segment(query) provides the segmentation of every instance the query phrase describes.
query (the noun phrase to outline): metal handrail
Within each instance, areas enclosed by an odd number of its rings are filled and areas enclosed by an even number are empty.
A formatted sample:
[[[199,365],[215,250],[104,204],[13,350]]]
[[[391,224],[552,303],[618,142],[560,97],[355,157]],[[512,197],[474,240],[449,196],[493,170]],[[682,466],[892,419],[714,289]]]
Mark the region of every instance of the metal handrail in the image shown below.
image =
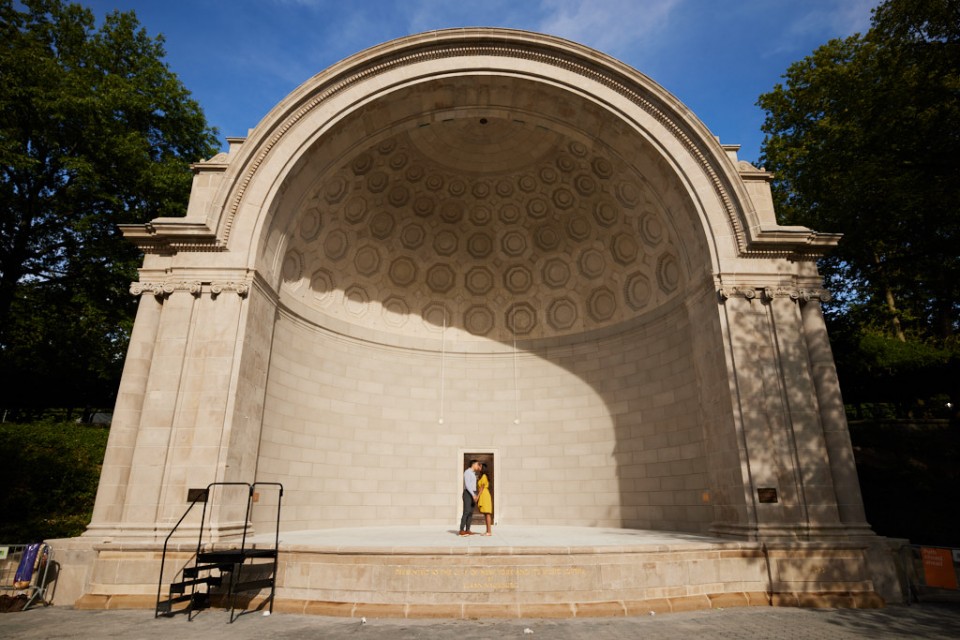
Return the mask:
[[[278,488],[278,497],[273,560],[273,574],[270,598],[270,610],[272,614],[276,585],[276,579],[278,567],[280,515],[284,490],[283,485],[277,482],[256,482],[252,484],[244,482],[214,482],[207,485],[206,489],[195,497],[165,539],[162,553],[155,612],[155,618],[160,616],[160,603],[163,584],[163,574],[169,541],[198,501],[204,501],[199,528],[197,545],[194,557],[194,566],[199,568],[199,559],[203,543],[203,531],[206,520],[207,505],[210,501],[212,488],[218,486],[246,486],[248,495],[240,549],[240,565],[236,571],[231,571],[229,593],[231,597],[231,608],[230,621],[233,622],[237,594],[234,591],[234,583],[238,583],[245,556],[247,535],[250,523],[255,486],[274,486]],[[190,603],[187,609],[188,619],[191,619],[197,584],[192,583]]]
[[[161,559],[161,563],[159,575],[157,596],[155,610],[155,618],[159,617],[160,613],[160,600],[162,591],[163,579],[163,574],[165,566],[165,559],[169,540],[198,501],[202,498],[206,501],[206,495],[198,496],[193,500],[165,539]]]
[[[155,618],[159,617],[160,613],[160,601],[163,583],[163,571],[165,567],[165,559],[170,539],[185,519],[197,502],[203,500],[204,504],[199,529],[198,540],[195,558],[196,565],[196,559],[199,555],[202,544],[203,527],[205,520],[206,507],[210,497],[210,489],[215,486],[247,486],[249,491],[251,486],[249,483],[239,482],[215,482],[207,485],[205,491],[194,498],[178,521],[166,537],[164,542],[161,560],[160,574],[158,582],[158,587],[155,611]],[[195,594],[195,584],[191,590],[191,595]],[[191,604],[190,610],[192,610],[192,597]]]
[[[273,567],[273,577],[271,585],[270,604],[270,612],[272,612],[275,593],[279,551],[279,535],[280,513],[284,489],[282,484],[277,482],[254,482],[250,487],[247,512],[241,544],[241,558],[244,554],[247,529],[251,514],[255,487],[263,485],[270,486],[275,486],[279,488],[277,510]],[[233,589],[235,582],[239,584],[242,565],[235,575],[231,575],[230,591],[231,595],[231,604],[230,623],[235,620],[234,614],[237,596]]]
[[[245,515],[243,537],[245,540],[248,523],[250,497],[252,494],[252,484],[244,482],[215,482],[208,485],[206,491],[208,498],[207,502],[205,502],[201,517],[198,540],[195,557],[195,567],[199,565],[199,558],[202,546],[203,527],[205,522],[205,516],[209,499],[210,489],[214,486],[243,486],[247,487],[248,497],[248,509]],[[187,610],[187,616],[188,620],[192,620],[193,607],[197,585],[195,583],[191,585],[191,596]]]

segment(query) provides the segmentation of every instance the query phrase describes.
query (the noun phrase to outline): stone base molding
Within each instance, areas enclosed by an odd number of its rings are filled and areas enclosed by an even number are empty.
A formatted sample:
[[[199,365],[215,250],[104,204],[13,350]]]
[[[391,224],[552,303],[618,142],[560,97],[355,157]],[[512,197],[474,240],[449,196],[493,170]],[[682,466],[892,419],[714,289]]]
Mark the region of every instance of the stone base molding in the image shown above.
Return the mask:
[[[494,604],[390,605],[290,599],[279,597],[275,600],[273,611],[280,613],[358,618],[459,619],[561,618],[641,616],[708,609],[719,609],[750,606],[784,606],[818,608],[883,608],[884,600],[874,593],[786,593],[739,592],[624,601],[498,605]],[[155,604],[151,596],[89,596],[83,598],[74,605],[76,609],[89,610],[150,609]],[[248,610],[258,607],[264,599],[256,598],[243,604]],[[213,599],[213,606],[229,607],[224,598]]]
[[[680,542],[630,547],[562,548],[495,548],[339,549],[302,546],[281,547],[275,610],[288,613],[362,617],[445,618],[584,617],[642,615],[734,606],[883,607],[886,601],[874,585],[895,569],[870,558],[867,545],[851,543],[808,543]],[[155,605],[161,550],[157,544],[102,545],[93,545],[94,558],[85,592],[73,605],[82,609],[150,609]],[[164,584],[191,559],[192,550],[185,543],[168,552]],[[257,606],[265,595],[242,598],[239,605],[249,608]],[[212,606],[227,606],[223,593],[213,593]]]

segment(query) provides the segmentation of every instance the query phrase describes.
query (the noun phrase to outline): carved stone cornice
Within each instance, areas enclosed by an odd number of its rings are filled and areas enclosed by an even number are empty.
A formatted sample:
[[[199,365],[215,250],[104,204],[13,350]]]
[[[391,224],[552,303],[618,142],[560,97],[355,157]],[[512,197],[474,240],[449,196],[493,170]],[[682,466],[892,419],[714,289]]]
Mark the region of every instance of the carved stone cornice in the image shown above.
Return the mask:
[[[778,287],[746,285],[739,284],[735,286],[719,286],[718,295],[721,302],[731,298],[740,298],[750,300],[759,299],[764,302],[769,302],[778,298],[788,298],[795,302],[801,301],[806,302],[814,299],[823,302],[828,302],[833,298],[828,290],[820,288]]]
[[[160,282],[132,282],[129,290],[131,295],[138,296],[146,294],[151,294],[159,298],[165,298],[179,291],[187,292],[195,297],[199,297],[205,291],[210,293],[214,298],[225,291],[235,292],[239,297],[244,298],[248,295],[251,283],[242,281],[237,282],[233,281],[228,282],[220,281],[207,282],[191,281],[168,280]]]
[[[144,224],[126,224],[118,225],[125,238],[134,243],[143,253],[172,254],[182,251],[210,251],[217,252],[226,250],[226,244],[217,238],[216,233],[205,224],[178,218],[159,218]]]

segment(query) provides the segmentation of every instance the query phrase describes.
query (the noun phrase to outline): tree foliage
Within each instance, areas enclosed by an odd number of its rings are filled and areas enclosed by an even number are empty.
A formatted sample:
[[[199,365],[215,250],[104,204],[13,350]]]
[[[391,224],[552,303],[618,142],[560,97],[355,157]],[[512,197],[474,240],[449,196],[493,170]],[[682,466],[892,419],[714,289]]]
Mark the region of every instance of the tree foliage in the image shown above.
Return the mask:
[[[33,542],[51,538],[77,536],[83,532],[91,517],[108,435],[107,428],[69,423],[6,424],[0,424],[0,461],[6,477],[4,491],[0,493],[0,542]]]
[[[149,37],[132,12],[113,12],[98,26],[90,10],[58,0],[0,0],[0,365],[5,373],[3,408],[40,404],[106,404],[116,387],[134,307],[126,292],[141,256],[121,238],[116,225],[184,214],[191,182],[190,163],[216,153],[216,139],[196,102],[164,61],[163,37]]]
[[[845,234],[837,250],[823,260],[820,267],[830,287],[838,293],[837,302],[826,309],[833,326],[847,341],[833,344],[842,370],[844,359],[883,352],[887,364],[901,362],[908,368],[930,358],[930,350],[938,351],[936,367],[921,367],[933,392],[958,392],[943,373],[957,373],[958,350],[955,337],[960,326],[960,52],[960,0],[887,0],[875,9],[869,33],[830,41],[787,69],[783,83],[760,97],[758,104],[767,112],[761,162],[775,174],[774,193],[781,222]],[[923,343],[924,347],[902,349],[888,343],[890,339],[902,343]]]
[[[857,468],[868,522],[879,535],[908,539],[915,544],[960,547],[960,497],[955,489],[960,483],[960,467],[956,462],[960,453],[960,430],[943,421],[921,422],[906,425],[899,421],[887,423],[870,422],[850,424],[851,437],[857,450]]]

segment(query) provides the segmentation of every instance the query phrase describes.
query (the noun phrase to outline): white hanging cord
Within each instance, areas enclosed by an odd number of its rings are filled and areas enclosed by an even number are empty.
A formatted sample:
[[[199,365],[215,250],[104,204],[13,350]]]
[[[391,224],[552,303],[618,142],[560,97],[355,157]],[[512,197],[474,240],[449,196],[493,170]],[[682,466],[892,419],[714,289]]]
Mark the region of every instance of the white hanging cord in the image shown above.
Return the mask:
[[[444,307],[443,312],[443,325],[441,337],[441,356],[440,379],[440,415],[438,421],[439,425],[444,423],[444,416],[445,370],[445,343],[446,321],[446,310]]]
[[[519,398],[518,373],[518,368],[516,338],[516,331],[514,326],[511,326],[513,337],[513,377],[515,401],[515,413],[514,424],[520,424]]]

